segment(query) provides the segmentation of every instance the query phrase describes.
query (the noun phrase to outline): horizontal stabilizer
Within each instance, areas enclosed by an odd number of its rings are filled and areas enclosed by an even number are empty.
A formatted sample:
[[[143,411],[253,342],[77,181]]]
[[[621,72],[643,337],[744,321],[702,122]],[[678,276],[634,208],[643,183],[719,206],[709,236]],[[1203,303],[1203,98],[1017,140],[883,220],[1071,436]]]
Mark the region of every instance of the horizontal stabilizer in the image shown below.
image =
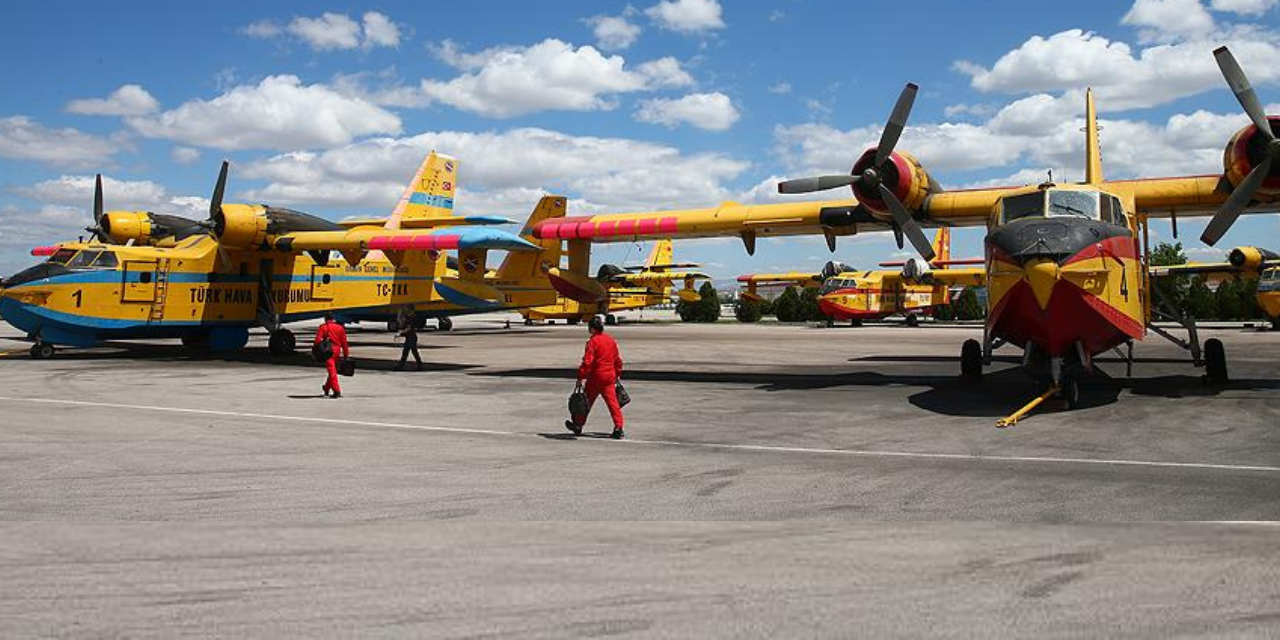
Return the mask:
[[[634,266],[626,267],[625,270],[630,271],[643,271],[647,270],[656,271],[661,271],[680,268],[696,268],[702,266],[700,263],[669,263],[667,264],[660,264],[641,266]]]
[[[480,281],[446,277],[434,282],[436,292],[449,303],[459,306],[474,309],[486,309],[495,308],[501,305],[504,296],[501,291]]]

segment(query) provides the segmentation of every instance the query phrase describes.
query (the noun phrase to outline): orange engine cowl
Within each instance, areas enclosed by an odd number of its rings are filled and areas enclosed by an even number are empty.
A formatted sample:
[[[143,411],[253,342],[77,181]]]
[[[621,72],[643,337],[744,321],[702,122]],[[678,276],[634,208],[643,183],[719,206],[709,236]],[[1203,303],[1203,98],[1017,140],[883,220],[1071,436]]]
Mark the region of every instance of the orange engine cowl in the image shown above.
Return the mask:
[[[264,207],[256,205],[234,204],[223,204],[213,216],[214,232],[220,243],[229,246],[247,248],[259,247],[266,239],[269,220]]]
[[[875,168],[880,180],[909,210],[915,211],[920,208],[929,194],[939,189],[937,184],[927,173],[917,159],[905,152],[894,151],[882,167]],[[877,190],[869,189],[860,180],[852,185],[853,193],[860,203],[875,212],[881,214],[888,214],[888,207]],[[864,152],[852,168],[852,174],[857,175],[873,165],[877,148],[873,147]]]
[[[1257,127],[1251,124],[1235,133],[1226,146],[1224,153],[1224,172],[1227,179],[1233,186],[1239,185],[1255,166],[1261,163],[1266,156],[1268,140],[1258,135]],[[1280,161],[1273,164],[1268,177],[1264,180],[1255,197],[1268,198],[1280,197]],[[1280,137],[1280,116],[1268,116],[1268,121],[1273,133]]]
[[[1247,247],[1236,247],[1228,254],[1228,260],[1230,264],[1238,269],[1255,272],[1260,271],[1265,261],[1280,260],[1280,255],[1268,250],[1256,247]]]
[[[133,211],[111,211],[103,214],[101,222],[102,231],[116,243],[125,244],[131,241],[135,244],[146,244],[153,238],[153,226],[150,216],[147,212]]]

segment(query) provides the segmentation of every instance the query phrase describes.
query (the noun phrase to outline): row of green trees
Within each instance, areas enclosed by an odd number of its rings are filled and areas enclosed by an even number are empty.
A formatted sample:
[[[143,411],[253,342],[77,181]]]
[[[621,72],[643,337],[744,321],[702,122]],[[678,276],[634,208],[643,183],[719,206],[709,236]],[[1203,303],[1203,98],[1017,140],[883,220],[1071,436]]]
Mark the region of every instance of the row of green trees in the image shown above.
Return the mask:
[[[717,322],[720,316],[721,303],[717,292],[711,282],[707,281],[702,284],[698,291],[701,300],[694,302],[688,302],[681,300],[677,303],[676,311],[683,322]]]
[[[1158,307],[1160,298],[1167,300],[1179,313],[1198,320],[1260,320],[1266,318],[1256,299],[1258,281],[1254,278],[1242,279],[1230,278],[1222,281],[1215,290],[1211,290],[1202,277],[1193,274],[1153,279],[1153,285],[1158,294],[1152,304]],[[1161,243],[1151,252],[1151,265],[1156,266],[1171,266],[1187,263],[1187,258],[1180,243]]]
[[[739,298],[734,304],[735,317],[740,321],[748,323],[757,322],[765,316],[774,316],[781,322],[823,322],[829,319],[821,310],[818,304],[819,292],[817,288],[805,288],[789,287],[773,301],[768,300],[750,301]],[[985,308],[979,299],[976,288],[967,288],[953,300],[952,305],[941,307],[935,310],[935,315],[942,320],[977,320],[985,317]]]

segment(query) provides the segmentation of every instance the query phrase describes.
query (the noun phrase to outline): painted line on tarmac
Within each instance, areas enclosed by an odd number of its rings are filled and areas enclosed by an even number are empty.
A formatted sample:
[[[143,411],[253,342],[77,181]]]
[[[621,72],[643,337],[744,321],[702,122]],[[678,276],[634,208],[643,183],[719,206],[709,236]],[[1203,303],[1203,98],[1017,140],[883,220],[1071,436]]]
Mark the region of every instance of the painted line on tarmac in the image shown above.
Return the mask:
[[[1055,464],[1069,464],[1103,466],[1280,473],[1280,467],[1274,466],[1111,459],[1021,456],[839,449],[660,440],[626,439],[609,445],[621,444],[766,453],[789,453],[813,455],[1004,463]],[[361,426],[460,434],[540,438],[536,433],[485,429],[433,426],[351,419],[298,416],[217,410],[60,399],[0,397],[0,401],[107,408],[233,418],[246,418],[294,422]],[[581,441],[589,442],[608,438],[582,438]]]

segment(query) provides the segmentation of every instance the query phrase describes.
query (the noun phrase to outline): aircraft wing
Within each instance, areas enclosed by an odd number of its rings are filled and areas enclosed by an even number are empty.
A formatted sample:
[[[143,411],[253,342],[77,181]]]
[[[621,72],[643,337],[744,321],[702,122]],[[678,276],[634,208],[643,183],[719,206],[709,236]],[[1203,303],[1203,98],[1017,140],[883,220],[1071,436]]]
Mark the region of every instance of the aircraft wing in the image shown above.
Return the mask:
[[[883,272],[882,282],[886,284],[899,282],[901,281],[907,284],[941,284],[949,286],[987,286],[987,276],[985,267],[982,268],[963,268],[934,270],[916,278],[906,278],[901,271],[887,271]]]
[[[643,272],[631,274],[620,274],[614,277],[611,281],[634,285],[662,285],[669,284],[675,281],[681,281],[691,279],[711,279],[710,275],[699,272]]]
[[[747,274],[738,277],[737,282],[760,285],[781,284],[792,284],[804,286],[821,283],[822,277],[820,273],[786,272],[782,273]]]
[[[414,230],[408,229],[390,230],[379,227],[368,226],[342,231],[321,231],[288,233],[273,237],[272,244],[275,249],[285,251],[314,251],[318,250],[357,251],[382,250],[386,251],[409,250],[460,250],[475,249],[529,251],[540,250],[537,246],[508,231],[497,229],[474,227],[447,227],[425,230]]]
[[[428,229],[447,226],[469,226],[515,224],[517,221],[497,216],[438,216],[436,217],[424,217],[401,220],[399,224],[400,229]],[[389,218],[365,218],[361,219],[348,219],[339,221],[338,224],[347,228],[353,228],[367,226],[382,227],[388,222]]]
[[[1218,263],[1191,263],[1179,265],[1153,266],[1149,268],[1151,277],[1166,277],[1182,275],[1199,275],[1236,274],[1254,271],[1228,262]],[[1260,266],[1260,270],[1280,266],[1280,260],[1264,261]]]

